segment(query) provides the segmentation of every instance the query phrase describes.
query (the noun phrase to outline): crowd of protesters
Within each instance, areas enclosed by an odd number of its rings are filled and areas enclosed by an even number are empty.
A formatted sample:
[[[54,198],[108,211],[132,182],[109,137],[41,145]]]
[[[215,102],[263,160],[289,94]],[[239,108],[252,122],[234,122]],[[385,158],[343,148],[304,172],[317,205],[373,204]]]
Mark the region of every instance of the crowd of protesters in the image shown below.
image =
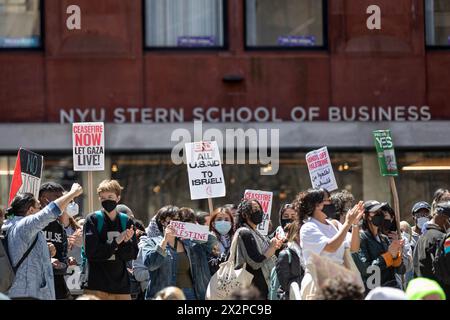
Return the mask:
[[[53,299],[116,300],[202,300],[207,298],[208,287],[223,264],[233,258],[236,268],[244,268],[252,277],[250,285],[230,293],[229,299],[255,299],[306,300],[315,299],[338,300],[418,300],[427,299],[444,300],[450,296],[450,192],[445,189],[438,189],[430,202],[422,200],[412,206],[411,215],[412,227],[407,221],[398,221],[390,203],[374,200],[358,201],[346,190],[331,193],[324,189],[311,189],[300,192],[292,202],[282,205],[278,217],[278,226],[272,225],[266,237],[256,228],[263,220],[264,213],[261,203],[254,198],[216,208],[211,214],[169,204],[161,208],[155,213],[147,227],[135,217],[131,209],[120,203],[122,188],[116,180],[105,180],[96,188],[101,207],[98,211],[83,215],[75,199],[84,192],[80,185],[74,184],[68,192],[58,183],[49,182],[42,185],[37,199],[31,194],[18,194],[6,211],[0,211],[3,263],[6,255],[15,272],[10,286],[0,292],[2,299]],[[193,240],[177,237],[171,221],[207,225],[210,232],[206,241]],[[71,265],[80,269],[79,282],[83,295],[78,297],[68,288],[67,279]],[[336,276],[324,276],[320,266],[311,261],[323,261],[331,268],[351,273],[359,281],[350,281],[336,270]],[[236,254],[229,255],[234,242]]]

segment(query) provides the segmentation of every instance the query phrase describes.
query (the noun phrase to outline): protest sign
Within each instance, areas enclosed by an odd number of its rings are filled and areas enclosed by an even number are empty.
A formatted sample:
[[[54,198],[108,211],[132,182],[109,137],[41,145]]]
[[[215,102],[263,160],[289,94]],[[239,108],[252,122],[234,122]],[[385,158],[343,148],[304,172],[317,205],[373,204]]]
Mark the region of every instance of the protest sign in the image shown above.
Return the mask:
[[[32,193],[36,199],[38,198],[41,181],[43,166],[43,156],[37,154],[33,152],[20,148],[17,156],[16,163],[10,189],[9,201],[8,204],[11,204],[12,201],[17,194],[18,193]]]
[[[396,219],[397,229],[397,233],[401,239],[400,222],[400,208],[399,199],[394,177],[398,176],[398,169],[396,161],[394,146],[393,141],[390,130],[377,130],[372,132],[373,133],[381,175],[389,177],[389,183],[392,195],[393,195],[394,209]]]
[[[261,234],[266,235],[268,234],[269,225],[271,213],[272,203],[273,197],[273,193],[271,192],[256,190],[245,190],[244,199],[255,199],[259,201],[262,207],[264,213],[263,220],[257,227],[257,229]]]
[[[378,160],[380,168],[380,172],[382,176],[398,176],[398,170],[396,160],[394,147],[392,138],[390,130],[377,130],[373,132]]]
[[[306,160],[308,167],[313,188],[324,188],[330,192],[338,189],[331,162],[327,147],[323,147],[323,148],[316,150],[310,152],[306,154]]]
[[[177,237],[185,239],[189,239],[199,241],[206,242],[208,239],[209,230],[208,226],[199,225],[199,224],[188,223],[177,221],[172,220],[170,224],[175,230]]]
[[[91,123],[73,123],[72,131],[73,141],[73,155],[74,171],[104,171],[104,156],[105,152],[104,139],[104,122],[93,122]]]
[[[204,141],[202,142],[187,143],[185,147],[189,180],[190,191],[192,200],[211,198],[224,197],[226,193],[224,180],[220,156],[218,146],[216,141]]]

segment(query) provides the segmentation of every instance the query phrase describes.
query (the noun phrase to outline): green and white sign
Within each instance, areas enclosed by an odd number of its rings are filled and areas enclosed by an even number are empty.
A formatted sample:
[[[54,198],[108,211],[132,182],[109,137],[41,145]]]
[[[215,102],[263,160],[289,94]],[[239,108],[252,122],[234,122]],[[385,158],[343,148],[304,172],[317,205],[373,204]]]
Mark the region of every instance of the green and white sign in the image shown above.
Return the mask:
[[[382,176],[398,176],[398,171],[393,142],[390,130],[377,130],[373,132],[377,154],[380,170]]]

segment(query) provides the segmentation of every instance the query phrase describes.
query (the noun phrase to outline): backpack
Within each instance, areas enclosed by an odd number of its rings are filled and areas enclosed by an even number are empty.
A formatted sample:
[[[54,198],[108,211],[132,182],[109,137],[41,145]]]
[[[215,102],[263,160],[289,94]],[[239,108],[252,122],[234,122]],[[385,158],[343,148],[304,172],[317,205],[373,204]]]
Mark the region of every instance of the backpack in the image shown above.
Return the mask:
[[[81,275],[83,286],[87,286],[88,270],[88,264],[87,257],[85,253],[84,240],[81,249],[81,255],[82,259],[81,266],[81,271],[82,269]],[[102,211],[101,212],[100,210],[95,212],[95,213],[97,220],[97,225],[96,225],[98,233],[100,234],[103,228],[104,222],[104,217]],[[119,213],[118,215],[120,220],[122,231],[125,231],[127,228],[128,217],[127,215],[123,213]],[[83,232],[85,232],[85,228],[83,228]]]
[[[432,263],[434,273],[439,282],[444,283],[442,284],[450,285],[450,233],[447,233],[439,242],[436,251],[434,259]]]
[[[284,300],[286,295],[286,294],[281,288],[278,276],[276,270],[276,266],[272,268],[270,275],[270,284],[268,298],[270,300]],[[287,249],[288,257],[288,262],[290,266],[292,261],[291,253],[289,249]]]
[[[19,261],[16,266],[13,266],[9,252],[8,245],[8,240],[7,235],[1,239],[0,246],[0,272],[1,276],[0,281],[0,293],[6,294],[14,283],[15,277],[17,271],[21,265],[32,251],[36,244],[38,239],[38,235]]]

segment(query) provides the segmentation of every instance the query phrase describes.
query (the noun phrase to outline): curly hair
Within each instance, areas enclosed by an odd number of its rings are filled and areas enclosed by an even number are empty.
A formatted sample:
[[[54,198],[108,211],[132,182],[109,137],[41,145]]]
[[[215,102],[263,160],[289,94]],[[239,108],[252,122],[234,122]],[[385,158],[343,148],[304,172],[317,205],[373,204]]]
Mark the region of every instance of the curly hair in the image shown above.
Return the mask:
[[[334,205],[337,213],[340,217],[343,213],[344,215],[345,205],[349,202],[352,206],[354,203],[355,199],[353,195],[348,191],[344,189],[340,191],[332,193],[331,196],[331,200]]]
[[[326,196],[330,197],[330,193],[326,189],[322,188],[318,188],[314,189],[308,189],[307,191],[301,192],[297,195],[295,199],[292,203],[294,208],[297,212],[301,223],[305,222],[308,218],[312,216],[316,208],[316,205],[324,201],[325,197]]]
[[[245,224],[247,219],[252,215],[253,211],[253,203],[257,203],[258,207],[259,206],[260,210],[263,210],[261,205],[259,201],[256,199],[242,199],[238,206],[237,211],[238,217],[237,228],[241,227]]]
[[[324,300],[364,300],[364,290],[357,284],[348,281],[340,277],[326,279],[321,288],[321,290]]]

